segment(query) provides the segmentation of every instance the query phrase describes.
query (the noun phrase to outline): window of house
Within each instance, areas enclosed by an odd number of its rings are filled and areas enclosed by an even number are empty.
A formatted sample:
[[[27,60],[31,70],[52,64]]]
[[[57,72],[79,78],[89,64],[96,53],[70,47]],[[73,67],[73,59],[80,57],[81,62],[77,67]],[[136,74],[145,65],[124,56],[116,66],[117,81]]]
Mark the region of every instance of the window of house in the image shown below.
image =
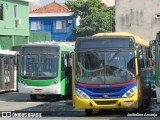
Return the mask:
[[[160,13],[157,13],[155,17],[156,18],[158,18],[159,20],[160,16]]]
[[[59,20],[58,22],[57,20],[53,26],[54,26],[54,32],[67,32],[66,20],[65,22],[65,20]]]
[[[4,4],[0,3],[0,20],[3,20],[3,5]]]
[[[17,5],[14,5],[14,16],[16,19],[17,15]]]
[[[41,31],[42,29],[42,22],[40,21],[32,21],[31,24],[30,30],[36,30]]]

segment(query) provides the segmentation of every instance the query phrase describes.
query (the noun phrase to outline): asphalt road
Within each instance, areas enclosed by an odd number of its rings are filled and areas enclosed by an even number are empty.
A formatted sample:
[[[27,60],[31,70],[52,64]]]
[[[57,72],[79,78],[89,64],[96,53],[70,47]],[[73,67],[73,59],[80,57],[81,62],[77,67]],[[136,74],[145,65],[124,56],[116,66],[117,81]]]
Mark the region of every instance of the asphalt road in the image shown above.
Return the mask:
[[[156,116],[156,115],[160,116],[159,114],[160,108],[160,104],[155,103],[156,99],[152,99],[152,104],[149,106],[145,106],[143,112],[144,110],[143,114],[139,113],[131,112],[127,113],[127,110],[124,116],[124,113],[123,115],[121,110],[104,110],[98,111],[100,110],[95,110],[93,116],[87,117],[85,114],[84,110],[77,110],[72,107],[72,102],[70,99],[66,98],[65,97],[60,100],[58,100],[53,97],[46,98],[42,97],[39,97],[37,101],[31,101],[29,95],[25,94],[21,94],[13,92],[11,93],[0,94],[0,105],[1,117],[3,113],[4,118],[0,118],[1,119],[7,120],[18,119],[22,119],[33,120],[31,119],[38,120],[44,119],[68,120],[73,119],[75,120],[80,119],[91,120],[89,119],[112,120],[116,120],[114,119],[123,120],[135,120],[140,119],[155,120],[159,120],[160,118]],[[10,112],[6,114],[11,114],[12,117],[5,117],[6,113],[6,112]],[[144,117],[145,113],[145,111],[151,117]],[[143,116],[143,117],[140,116],[144,115]]]

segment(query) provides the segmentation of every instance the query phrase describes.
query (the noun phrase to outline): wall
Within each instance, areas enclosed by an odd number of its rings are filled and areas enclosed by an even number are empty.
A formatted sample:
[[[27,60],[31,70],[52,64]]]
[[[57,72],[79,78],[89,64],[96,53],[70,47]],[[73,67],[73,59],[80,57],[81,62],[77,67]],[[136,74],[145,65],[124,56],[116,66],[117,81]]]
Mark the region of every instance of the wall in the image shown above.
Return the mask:
[[[4,49],[12,49],[10,48],[14,45],[24,44],[28,43],[28,37],[20,36],[0,36],[0,44],[3,50]]]
[[[0,3],[4,3],[3,4],[4,13],[3,11],[4,16],[4,20],[0,20],[0,35],[14,35],[29,36],[29,19],[28,15],[29,13],[29,9],[28,2],[21,1],[17,0],[1,0]],[[17,18],[14,17],[14,5],[17,5]],[[20,19],[20,23],[17,27],[16,24],[15,19],[16,21],[16,19]]]
[[[108,6],[114,6],[115,4],[115,0],[102,0],[100,1]]]
[[[29,42],[34,42],[47,41],[51,41],[51,36],[50,32],[32,32],[30,33]]]
[[[28,44],[28,42],[34,42],[47,41],[51,41],[51,37],[50,33],[44,32],[38,32],[36,33],[30,33],[30,37],[22,36],[0,36],[0,49],[11,49],[11,47],[15,45]]]
[[[156,32],[160,30],[160,19],[156,18],[156,14],[159,13],[160,13],[160,1],[158,0],[120,0],[116,0],[116,31],[124,31],[133,33],[149,41],[155,39],[156,33]]]
[[[42,30],[44,32],[50,32],[51,34],[51,40],[72,40],[73,36],[72,35],[72,28],[75,28],[76,26],[76,20],[77,19],[73,18],[73,16],[68,16],[70,17],[47,17],[49,18],[45,17],[47,18],[31,17],[29,19],[31,25],[31,21],[41,21],[43,25]],[[73,23],[67,23],[68,28],[68,32],[62,32],[58,33],[53,31],[53,25],[54,21],[55,21],[58,20],[64,20],[68,21],[69,20],[73,20]],[[33,32],[32,30],[31,32]]]

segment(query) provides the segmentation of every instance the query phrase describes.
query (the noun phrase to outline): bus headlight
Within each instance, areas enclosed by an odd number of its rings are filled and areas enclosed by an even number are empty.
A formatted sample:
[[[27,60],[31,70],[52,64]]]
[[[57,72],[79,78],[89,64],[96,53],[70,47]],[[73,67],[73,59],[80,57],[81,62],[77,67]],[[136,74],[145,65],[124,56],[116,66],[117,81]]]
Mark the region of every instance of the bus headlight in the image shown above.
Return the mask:
[[[58,83],[57,79],[56,81],[55,79],[52,84],[49,85],[52,86]]]
[[[77,88],[75,88],[75,92],[79,97],[84,98],[90,98],[86,93],[81,90]]]
[[[126,92],[122,97],[130,97],[134,95],[136,91],[137,87],[138,86],[135,86],[133,87]]]

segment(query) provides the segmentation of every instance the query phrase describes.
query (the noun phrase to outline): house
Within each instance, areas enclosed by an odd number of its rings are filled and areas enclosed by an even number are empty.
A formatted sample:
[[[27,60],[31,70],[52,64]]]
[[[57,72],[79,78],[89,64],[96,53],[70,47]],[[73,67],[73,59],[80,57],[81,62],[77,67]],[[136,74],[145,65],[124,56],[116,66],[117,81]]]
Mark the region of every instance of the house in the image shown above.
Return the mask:
[[[31,11],[29,17],[30,31],[33,32],[50,32],[51,34],[51,40],[60,40],[69,41],[73,40],[72,29],[75,28],[76,28],[76,19],[73,12],[70,11],[67,6],[60,4],[56,2],[53,2],[35,10]]]
[[[116,3],[116,31],[127,31],[135,34],[139,36],[144,39],[145,39],[149,41],[155,39],[157,31],[159,31],[160,29],[160,1],[158,0],[120,0],[116,0],[115,5]]]
[[[0,0],[0,49],[10,49],[12,45],[15,45],[24,42],[24,43],[28,41],[29,39],[29,18],[28,20],[29,12],[29,2],[34,2],[34,0]]]

